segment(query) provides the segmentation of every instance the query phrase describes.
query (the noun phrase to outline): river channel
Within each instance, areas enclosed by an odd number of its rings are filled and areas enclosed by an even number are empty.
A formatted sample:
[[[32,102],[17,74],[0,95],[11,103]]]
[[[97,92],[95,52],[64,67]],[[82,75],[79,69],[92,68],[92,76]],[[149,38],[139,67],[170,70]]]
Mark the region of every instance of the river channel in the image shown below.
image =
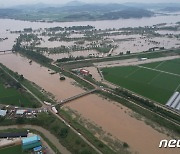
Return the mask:
[[[137,119],[133,117],[128,113],[133,113],[133,111],[115,102],[109,101],[98,96],[94,94],[90,95],[74,101],[73,101],[67,105],[74,110],[75,110],[85,118],[95,123],[108,133],[112,134],[115,137],[124,142],[128,143],[132,152],[144,153],[149,154],[170,154],[168,153],[178,154],[180,150],[174,149],[159,149],[159,144],[160,140],[165,139],[170,139],[167,135],[161,133],[154,129],[143,121]],[[50,75],[51,70],[41,66],[33,61],[31,66],[28,59],[18,54],[0,54],[0,62],[15,72],[18,72],[19,74],[23,74],[25,78],[35,83],[47,91],[53,94],[57,100],[61,100],[84,92],[84,90],[75,84],[75,81],[69,78],[64,81],[59,81],[59,74]],[[136,19],[132,19],[109,21],[90,21],[82,22],[50,23],[39,23],[23,21],[19,21],[7,19],[0,19],[0,36],[7,34],[6,29],[15,30],[21,30],[28,27],[36,28],[41,28],[59,26],[85,25],[92,25],[98,28],[113,28],[130,27],[152,25],[162,23],[165,21],[168,23],[180,21],[180,15],[176,16],[172,15],[173,16],[161,16],[149,18]],[[0,42],[0,49],[11,49],[16,36],[8,33],[9,37],[13,36],[10,43]]]

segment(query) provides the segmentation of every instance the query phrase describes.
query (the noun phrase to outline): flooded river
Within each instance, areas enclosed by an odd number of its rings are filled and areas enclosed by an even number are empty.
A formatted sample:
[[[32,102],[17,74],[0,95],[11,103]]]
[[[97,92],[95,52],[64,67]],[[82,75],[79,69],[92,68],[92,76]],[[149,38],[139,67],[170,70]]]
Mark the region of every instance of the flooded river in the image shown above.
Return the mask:
[[[2,63],[9,68],[15,72],[17,72],[24,75],[24,77],[31,81],[35,83],[47,91],[51,93],[55,96],[57,100],[61,100],[83,92],[83,91],[81,88],[73,86],[74,82],[72,79],[66,77],[66,80],[64,81],[60,81],[60,77],[59,74],[56,74],[52,75],[49,73],[53,71],[48,71],[48,69],[44,67],[42,67],[38,64],[34,62],[33,61],[31,66],[29,63],[29,61],[27,58],[23,57],[18,54],[6,54],[4,55],[0,55],[0,63]]]
[[[65,27],[66,26],[77,26],[82,25],[80,26],[90,25],[94,26],[98,29],[115,28],[132,27],[136,27],[143,26],[141,27],[147,26],[151,26],[156,24],[165,23],[169,23],[167,24],[174,23],[180,21],[180,15],[172,15],[174,14],[167,16],[157,16],[148,18],[134,19],[124,19],[112,20],[94,21],[87,21],[69,22],[57,22],[51,23],[35,22],[23,21],[8,19],[0,19],[0,31],[8,29],[13,30],[23,30],[21,29],[32,27],[33,29],[44,28],[59,26]]]
[[[105,131],[112,134],[114,136],[120,140],[129,144],[130,147],[134,154],[135,150],[139,153],[144,154],[176,154],[180,153],[178,148],[174,149],[168,149],[164,148],[160,149],[159,146],[158,148],[160,140],[165,139],[170,139],[169,137],[155,130],[150,126],[145,124],[144,121],[137,120],[137,119],[133,117],[128,114],[133,112],[133,111],[115,102],[110,102],[107,100],[101,98],[96,95],[91,95],[84,97],[70,103],[66,105],[73,109],[74,109],[84,117],[92,121],[99,126]]]
[[[102,128],[102,129],[111,134],[120,140],[128,143],[132,151],[136,151],[143,154],[167,154],[171,153],[175,154],[179,152],[178,150],[171,149],[171,151],[168,149],[159,149],[158,147],[161,139],[169,139],[169,137],[157,131],[150,126],[139,120],[129,115],[132,111],[123,106],[118,104],[114,102],[110,102],[95,95],[90,95],[74,101],[68,104],[71,108],[78,111],[83,117],[92,121]],[[0,63],[2,63],[9,68],[14,71],[24,75],[24,77],[31,81],[35,83],[47,91],[53,94],[57,100],[61,100],[84,92],[84,90],[79,87],[74,85],[74,80],[68,78],[64,81],[59,81],[59,74],[50,75],[52,71],[45,68],[34,62],[33,61],[31,66],[28,59],[17,54],[0,54]],[[180,15],[176,16],[173,15],[169,16],[161,16],[148,18],[136,19],[124,19],[109,21],[85,21],[81,22],[49,23],[40,23],[23,21],[19,21],[7,19],[0,19],[0,37],[8,37],[8,40],[0,42],[0,50],[11,49],[17,34],[11,34],[5,30],[7,29],[14,30],[22,30],[25,28],[31,27],[34,29],[51,27],[60,26],[92,25],[99,29],[128,27],[147,26],[166,22],[169,23],[173,22],[174,23],[180,21]]]
[[[110,102],[95,95],[90,95],[79,99],[68,104],[71,108],[78,111],[83,117],[92,121],[102,128],[105,131],[111,134],[123,142],[127,142],[133,151],[137,151],[143,154],[145,153],[148,154],[157,153],[168,154],[170,150],[164,149],[159,149],[158,147],[160,139],[168,139],[167,136],[160,133],[144,123],[143,121],[140,121],[132,117],[127,113],[132,111],[114,102]],[[40,66],[40,65],[34,62],[30,65],[28,59],[20,56],[19,54],[6,54],[4,55],[0,55],[0,62],[2,63],[12,70],[19,73],[24,75],[24,77],[31,81],[35,82],[35,83],[43,88],[47,91],[55,95],[56,99],[60,100],[79,94],[85,91],[76,86],[72,85],[73,80],[68,78],[63,82],[59,80],[59,74],[54,75],[50,75],[48,69]],[[175,154],[179,152],[174,151]]]

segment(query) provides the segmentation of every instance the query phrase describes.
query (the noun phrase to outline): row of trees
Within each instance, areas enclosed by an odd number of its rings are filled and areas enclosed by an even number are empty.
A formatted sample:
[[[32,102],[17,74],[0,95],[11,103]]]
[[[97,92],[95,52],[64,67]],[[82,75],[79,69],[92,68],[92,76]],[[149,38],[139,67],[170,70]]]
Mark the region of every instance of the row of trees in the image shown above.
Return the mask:
[[[145,99],[139,96],[132,94],[126,90],[122,88],[116,88],[115,90],[118,95],[119,95],[119,94],[124,96],[128,98],[130,98],[136,102],[140,103],[141,104],[147,108],[148,108],[153,111],[159,113],[160,113],[165,117],[170,118],[174,121],[178,122],[179,124],[180,118],[178,115],[174,114],[173,113],[166,110],[154,104],[155,103],[147,99]]]

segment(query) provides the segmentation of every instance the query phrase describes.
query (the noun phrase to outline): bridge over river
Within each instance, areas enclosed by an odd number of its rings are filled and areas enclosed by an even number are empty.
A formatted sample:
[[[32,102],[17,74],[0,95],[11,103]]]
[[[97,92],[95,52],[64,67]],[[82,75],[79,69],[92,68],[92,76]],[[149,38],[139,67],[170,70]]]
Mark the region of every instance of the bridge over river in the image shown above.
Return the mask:
[[[61,101],[55,105],[63,105],[69,102],[79,98],[83,97],[92,93],[96,91],[98,89],[92,89],[94,90],[90,90],[85,92],[71,97]]]

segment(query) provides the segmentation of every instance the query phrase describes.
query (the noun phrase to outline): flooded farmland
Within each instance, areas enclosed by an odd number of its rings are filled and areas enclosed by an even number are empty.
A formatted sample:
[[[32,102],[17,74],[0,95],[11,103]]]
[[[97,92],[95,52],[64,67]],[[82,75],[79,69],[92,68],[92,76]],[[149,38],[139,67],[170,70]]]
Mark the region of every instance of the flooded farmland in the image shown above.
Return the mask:
[[[139,120],[132,116],[133,111],[115,102],[104,99],[96,95],[90,95],[74,101],[66,105],[75,110],[85,118],[93,122],[104,129],[103,130],[122,141],[128,143],[132,151],[144,154],[169,154],[170,152],[175,154],[180,152],[176,149],[159,149],[158,147],[160,139],[169,139],[169,137],[157,131],[143,121]],[[53,94],[58,101],[84,92],[84,90],[75,84],[75,81],[69,78],[64,81],[60,81],[58,73],[53,75],[49,74],[53,71],[39,65],[34,60],[30,66],[28,59],[17,54],[0,54],[0,62],[13,71],[23,75],[24,77],[33,82],[47,91]],[[130,27],[149,26],[167,21],[167,23],[176,22],[180,21],[180,15],[176,16],[172,15],[173,16],[160,16],[148,18],[136,19],[123,19],[111,21],[85,21],[83,22],[47,23],[20,21],[5,19],[0,19],[0,38],[8,37],[8,40],[0,42],[0,50],[11,50],[15,40],[18,36],[18,34],[11,34],[9,30],[20,30],[31,27],[34,29],[58,26],[84,25],[90,25],[94,26],[98,29]],[[112,55],[117,55],[121,52],[125,52],[130,49],[133,52],[143,51],[153,47],[152,43],[148,45],[144,45],[147,41],[140,35],[133,35],[131,36],[118,36],[110,38],[116,40],[120,39],[135,38],[133,40],[122,42],[116,42],[120,46],[115,50],[113,51]],[[179,47],[179,39],[167,38],[155,37],[157,38],[149,38],[149,42],[161,42],[156,46],[165,46],[166,48]],[[49,42],[45,37],[45,43],[40,45],[43,47],[57,47],[63,45],[73,45],[74,42],[58,42],[60,41]],[[70,53],[74,56],[87,56],[90,54],[99,54],[96,50],[84,50],[80,51],[77,51]],[[50,54],[46,54],[46,56],[56,60],[60,58],[66,58],[70,55],[68,53]],[[96,68],[89,68],[90,71],[97,73]],[[97,80],[100,81],[101,79],[99,75],[95,74]],[[78,36],[70,35],[73,37],[80,37]]]
[[[69,56],[78,57],[82,56],[85,57],[105,57],[109,55],[113,55],[126,54],[127,51],[130,51],[132,53],[147,51],[154,47],[164,47],[165,49],[178,48],[180,47],[180,42],[179,38],[173,35],[179,35],[180,31],[171,31],[165,30],[167,31],[159,30],[155,32],[161,36],[153,36],[145,34],[138,33],[138,34],[134,33],[128,34],[128,30],[126,35],[124,34],[113,35],[112,34],[118,32],[120,33],[124,31],[118,30],[120,28],[128,27],[149,26],[157,25],[166,21],[167,25],[172,26],[176,25],[176,22],[180,21],[180,15],[172,15],[167,16],[158,16],[149,18],[135,19],[122,19],[110,21],[94,21],[72,22],[61,22],[57,23],[57,22],[52,23],[34,22],[22,21],[6,19],[0,19],[1,24],[0,27],[0,38],[8,38],[5,40],[0,42],[0,51],[12,49],[16,39],[21,33],[18,33],[18,31],[23,31],[24,28],[32,28],[33,30],[37,30],[35,33],[41,40],[36,47],[42,48],[42,53],[45,48],[51,48],[54,52],[54,48],[66,47],[71,52],[63,51],[57,49],[55,53],[53,52],[45,52],[44,55],[55,60],[63,58],[68,58]],[[95,27],[100,33],[102,29],[103,30],[108,30],[104,33],[108,33],[111,34],[110,36],[103,36],[100,40],[90,41],[85,40],[85,33],[82,32],[78,33],[79,32],[69,33],[67,38],[71,40],[56,40],[50,41],[51,37],[61,36],[59,32],[57,33],[54,32],[54,36],[48,32],[47,31],[47,36],[43,36],[44,29],[57,26],[63,26],[61,27],[69,26],[73,26],[86,25],[90,25]],[[101,47],[102,44],[109,46],[113,46],[111,47],[115,49],[110,53],[102,51],[98,51],[95,47]],[[77,44],[80,39],[84,41],[82,45]],[[117,30],[114,31],[108,31],[109,28],[113,29],[114,28]],[[97,33],[97,36],[105,34]],[[170,36],[165,34],[173,34]],[[75,47],[74,51],[71,49]],[[14,31],[16,33],[10,33]],[[27,43],[31,45],[31,42]]]
[[[90,55],[95,55],[95,56],[100,54],[95,50],[85,50],[83,51],[76,51],[72,52],[69,54],[70,53],[65,53],[53,54],[49,54],[45,53],[45,56],[50,58],[56,61],[58,59],[64,58],[68,58],[70,55],[74,57],[82,56],[87,57]]]

